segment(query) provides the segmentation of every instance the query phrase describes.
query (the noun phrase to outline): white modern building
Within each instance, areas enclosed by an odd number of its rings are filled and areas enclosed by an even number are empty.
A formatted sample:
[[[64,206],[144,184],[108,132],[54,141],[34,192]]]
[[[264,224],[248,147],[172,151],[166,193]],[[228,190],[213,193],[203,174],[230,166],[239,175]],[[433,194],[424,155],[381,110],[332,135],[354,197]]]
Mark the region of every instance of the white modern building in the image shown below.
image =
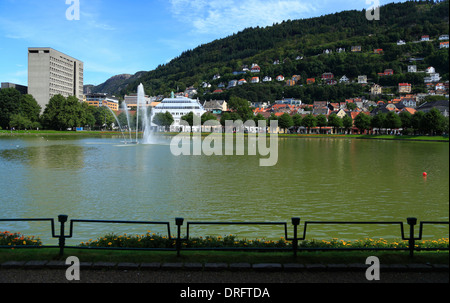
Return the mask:
[[[417,72],[417,66],[415,65],[408,65],[408,72],[415,73]]]
[[[59,94],[65,97],[73,96],[77,97],[80,101],[83,100],[83,78],[84,66],[82,62],[51,48],[36,47],[38,48],[28,48],[28,93],[31,94],[42,108],[44,110],[50,99],[54,96]]]
[[[176,97],[172,94],[171,98],[166,98],[161,101],[153,110],[153,114],[170,112],[169,113],[173,116],[174,122],[170,130],[176,130],[173,128],[177,128],[181,126],[180,122],[182,117],[190,113],[191,112],[199,118],[203,115],[206,111],[202,105],[196,100],[185,97],[179,96]]]

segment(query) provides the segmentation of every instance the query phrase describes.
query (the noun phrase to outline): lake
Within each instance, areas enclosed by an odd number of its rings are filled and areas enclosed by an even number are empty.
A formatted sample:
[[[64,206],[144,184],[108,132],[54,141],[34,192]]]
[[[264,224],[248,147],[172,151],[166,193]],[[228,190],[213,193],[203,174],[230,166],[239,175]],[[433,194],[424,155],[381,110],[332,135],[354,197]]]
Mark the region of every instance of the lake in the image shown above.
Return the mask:
[[[0,137],[0,218],[56,218],[60,214],[67,214],[70,219],[160,221],[170,221],[175,236],[175,217],[183,217],[186,221],[276,221],[287,222],[291,233],[291,217],[301,217],[300,236],[304,221],[406,221],[406,217],[417,217],[419,221],[449,221],[449,143],[351,139],[339,138],[279,138],[277,165],[270,167],[259,167],[259,156],[174,156],[170,151],[169,138],[153,145],[123,145],[121,137],[49,136]],[[315,225],[308,229],[308,238],[353,240],[370,237],[396,240],[401,236],[399,226],[373,225]],[[74,237],[67,243],[75,244],[100,237],[110,232],[143,234],[148,231],[167,234],[162,226],[142,226],[80,223],[75,226]],[[220,226],[194,226],[190,232],[192,236],[222,235],[232,234],[251,239],[264,237],[277,238],[285,235],[282,227],[264,226]],[[45,245],[53,243],[48,223],[28,222],[2,222],[0,229],[41,237]],[[424,228],[425,237],[437,238],[448,237],[448,225]],[[427,179],[422,176],[423,172],[429,173]]]

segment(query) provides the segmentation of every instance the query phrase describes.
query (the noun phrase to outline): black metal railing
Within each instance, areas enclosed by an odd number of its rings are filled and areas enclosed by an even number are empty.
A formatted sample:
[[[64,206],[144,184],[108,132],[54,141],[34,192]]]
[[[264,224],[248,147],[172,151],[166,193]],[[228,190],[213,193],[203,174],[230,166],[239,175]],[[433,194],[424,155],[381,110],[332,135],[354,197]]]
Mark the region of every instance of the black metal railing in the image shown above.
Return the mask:
[[[55,221],[51,218],[23,219],[0,219],[0,222],[50,222],[51,232],[52,238],[58,239],[58,246],[38,246],[38,248],[59,248],[59,252],[62,257],[65,248],[90,249],[121,250],[152,250],[175,251],[179,257],[182,250],[259,250],[268,251],[272,250],[283,251],[290,251],[296,256],[299,251],[314,250],[386,250],[409,251],[410,256],[413,256],[415,251],[426,250],[449,250],[449,247],[426,248],[416,247],[416,241],[423,240],[424,225],[449,225],[449,221],[422,221],[419,225],[419,232],[417,238],[415,235],[415,227],[417,224],[417,218],[407,218],[406,223],[409,227],[409,236],[405,236],[404,222],[398,221],[304,221],[303,236],[298,236],[298,230],[301,221],[299,217],[293,217],[291,220],[293,237],[289,237],[288,232],[288,222],[186,222],[186,236],[181,238],[182,227],[184,223],[184,218],[175,218],[176,231],[177,236],[172,238],[170,222],[150,221],[97,220],[84,220],[76,219],[70,220],[69,233],[66,234],[65,229],[68,219],[67,215],[58,215],[59,229],[60,233],[56,235]],[[70,246],[66,245],[66,239],[73,238],[76,223],[120,224],[159,225],[167,226],[167,239],[176,241],[174,248],[164,248],[160,247],[152,248],[116,247],[94,247]],[[305,241],[307,235],[308,227],[314,225],[356,225],[396,225],[400,227],[400,235],[401,239],[408,242],[408,246],[406,247],[299,247],[299,241]],[[206,247],[208,248],[200,247],[182,248],[182,242],[190,240],[190,232],[191,226],[198,226],[201,225],[245,225],[268,226],[282,226],[284,237],[287,241],[292,241],[292,247]],[[29,245],[21,245],[14,248],[37,248],[37,246]],[[2,245],[0,248],[11,248],[11,246]]]

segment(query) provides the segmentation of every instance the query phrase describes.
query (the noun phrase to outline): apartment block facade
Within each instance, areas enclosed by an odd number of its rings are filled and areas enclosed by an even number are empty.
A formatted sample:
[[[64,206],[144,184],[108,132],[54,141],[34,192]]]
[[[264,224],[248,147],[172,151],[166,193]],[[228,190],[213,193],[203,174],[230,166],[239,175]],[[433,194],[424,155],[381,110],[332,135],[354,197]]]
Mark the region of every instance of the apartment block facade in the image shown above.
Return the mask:
[[[50,99],[54,96],[59,94],[65,97],[74,96],[81,100],[83,99],[83,89],[84,69],[83,62],[69,56],[51,48],[38,48],[28,48],[28,93],[32,95],[44,110]]]

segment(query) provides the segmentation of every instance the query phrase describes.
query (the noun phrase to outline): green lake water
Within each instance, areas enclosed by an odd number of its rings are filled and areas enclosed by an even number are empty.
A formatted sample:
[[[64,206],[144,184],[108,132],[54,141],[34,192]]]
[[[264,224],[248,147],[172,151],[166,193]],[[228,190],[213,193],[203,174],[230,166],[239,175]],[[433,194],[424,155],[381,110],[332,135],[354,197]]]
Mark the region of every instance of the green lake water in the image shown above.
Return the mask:
[[[259,167],[259,156],[174,156],[170,151],[169,140],[153,145],[124,145],[119,137],[92,138],[86,137],[26,136],[0,138],[0,218],[56,218],[60,214],[67,214],[70,219],[109,220],[169,221],[175,236],[175,217],[183,217],[186,221],[287,222],[291,236],[291,217],[301,217],[300,234],[305,221],[397,221],[406,222],[407,217],[417,217],[419,221],[449,221],[449,143],[317,138],[279,138],[277,165],[270,167]],[[314,225],[308,226],[307,238],[326,239],[336,238],[350,240],[370,237],[374,238],[397,239],[401,236],[399,227],[388,225]],[[250,225],[218,226],[193,226],[190,231],[191,236],[221,235],[232,234],[251,239],[266,237],[277,238],[285,235],[282,226],[254,226]],[[144,233],[148,231],[167,234],[167,229],[161,226],[124,225],[80,223],[74,227],[74,237],[68,243],[76,244],[110,233]],[[49,222],[0,222],[0,229],[42,237],[44,244],[56,243],[51,238]],[[424,227],[425,239],[448,237],[448,224]],[[422,176],[423,172],[429,173],[427,179]]]

